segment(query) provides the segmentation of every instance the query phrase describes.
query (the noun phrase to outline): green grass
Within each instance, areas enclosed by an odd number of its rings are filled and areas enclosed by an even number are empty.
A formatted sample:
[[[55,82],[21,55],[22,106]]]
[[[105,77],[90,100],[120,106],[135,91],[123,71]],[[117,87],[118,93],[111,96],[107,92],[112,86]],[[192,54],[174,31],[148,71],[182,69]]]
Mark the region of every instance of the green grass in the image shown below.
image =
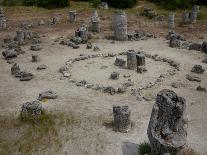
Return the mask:
[[[138,149],[139,155],[141,155],[150,154],[151,152],[151,148],[149,143],[148,142],[144,142],[140,144],[139,143],[139,148]]]

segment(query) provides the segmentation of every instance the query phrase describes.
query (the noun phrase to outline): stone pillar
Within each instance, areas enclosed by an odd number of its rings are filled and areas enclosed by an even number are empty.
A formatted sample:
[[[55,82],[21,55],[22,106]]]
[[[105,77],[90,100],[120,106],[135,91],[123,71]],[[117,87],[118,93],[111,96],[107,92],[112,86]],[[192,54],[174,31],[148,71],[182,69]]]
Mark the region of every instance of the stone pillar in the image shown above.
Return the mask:
[[[81,38],[83,42],[87,41],[89,36],[88,35],[88,29],[86,25],[82,25],[79,29],[75,31],[75,35],[76,37],[80,37]]]
[[[168,17],[168,27],[170,31],[174,29],[175,25],[174,24],[175,13],[170,13]]]
[[[131,70],[132,70],[136,69],[137,65],[136,54],[137,54],[134,50],[131,50],[127,51],[127,68]]]
[[[32,62],[36,62],[40,61],[40,59],[38,55],[34,54],[32,54]]]
[[[190,20],[190,13],[188,12],[184,12],[182,18],[182,23],[184,24],[188,24]]]
[[[5,19],[3,8],[0,8],[0,29],[5,29],[7,27],[6,22],[6,17]]]
[[[24,42],[25,38],[25,35],[23,31],[21,30],[17,31],[16,30],[16,35],[15,40],[19,42],[20,43]]]
[[[128,40],[127,29],[127,18],[125,12],[121,11],[117,11],[114,16],[113,19],[112,24],[114,25],[112,25],[114,33],[115,40],[121,41],[125,41]]]
[[[91,22],[92,26],[91,24],[91,30],[94,32],[100,33],[100,20],[98,16],[98,14],[96,10],[94,10],[91,17]]]
[[[186,145],[187,133],[187,121],[185,118],[185,116],[186,102],[184,98],[177,95],[174,91],[170,90],[164,89],[157,94],[156,100],[152,110],[150,121],[149,123],[147,132],[151,147],[152,153],[158,155],[162,155],[166,153],[175,154],[179,151]]]
[[[76,10],[72,11],[69,11],[69,22],[73,23],[74,21],[75,23],[76,19],[77,14]]]
[[[137,67],[142,66],[146,65],[145,64],[145,55],[141,53],[139,54],[137,54],[136,57],[137,63]]]
[[[199,10],[200,7],[196,5],[192,8],[192,10],[190,16],[190,23],[194,23],[192,24],[196,23]]]
[[[130,116],[131,112],[128,106],[113,106],[113,110],[114,122],[114,126],[115,130],[119,131],[120,132],[128,132],[130,125]]]

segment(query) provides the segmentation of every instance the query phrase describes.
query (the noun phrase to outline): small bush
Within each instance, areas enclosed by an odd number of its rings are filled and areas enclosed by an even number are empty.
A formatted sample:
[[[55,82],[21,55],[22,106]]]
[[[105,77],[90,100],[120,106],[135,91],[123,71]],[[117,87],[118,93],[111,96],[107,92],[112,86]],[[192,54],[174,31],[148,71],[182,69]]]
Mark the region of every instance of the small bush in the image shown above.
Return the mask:
[[[151,148],[149,143],[145,142],[144,142],[140,144],[138,150],[139,154],[142,155],[148,154],[151,153]]]
[[[92,2],[93,7],[97,7],[101,2],[101,0],[90,0],[91,4]]]
[[[69,0],[23,0],[23,5],[28,6],[37,6],[47,8],[59,8],[69,6],[70,2],[69,4]]]
[[[134,6],[137,2],[137,0],[102,0],[108,3],[110,7],[111,6],[117,8],[123,9],[124,8],[130,8]]]

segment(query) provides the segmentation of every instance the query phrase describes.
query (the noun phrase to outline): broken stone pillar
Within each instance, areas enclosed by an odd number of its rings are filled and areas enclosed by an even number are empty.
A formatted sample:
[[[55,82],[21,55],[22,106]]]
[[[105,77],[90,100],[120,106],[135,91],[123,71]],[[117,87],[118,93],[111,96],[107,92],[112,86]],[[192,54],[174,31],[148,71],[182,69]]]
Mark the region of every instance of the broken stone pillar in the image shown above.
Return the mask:
[[[6,17],[5,19],[3,8],[0,8],[0,29],[5,29],[7,27],[6,22]]]
[[[77,14],[76,10],[72,11],[69,11],[69,22],[73,23],[74,22],[76,21]]]
[[[128,106],[113,106],[113,110],[114,122],[113,121],[115,130],[116,130],[120,132],[128,132],[131,122],[130,124],[130,116],[131,112]]]
[[[89,39],[87,38],[89,38],[88,29],[86,25],[83,25],[75,31],[75,37],[80,37],[84,43],[85,42]]]
[[[184,120],[186,106],[186,102],[184,98],[183,97],[179,97],[175,92],[170,90],[164,89],[157,94],[156,101],[153,107],[149,124],[147,132],[151,147],[152,153],[158,155],[162,155],[166,153],[174,154],[181,150],[185,145],[186,143],[187,133],[186,128],[187,130],[187,123],[185,119]]]
[[[190,23],[194,24],[195,22],[196,24],[198,14],[200,7],[197,5],[195,5],[192,9],[190,16]]]
[[[127,68],[131,70],[132,70],[136,69],[137,65],[136,55],[137,53],[133,50],[129,50],[127,53]]]
[[[141,53],[140,53],[136,55],[137,64],[137,68],[139,66],[144,66],[145,64],[145,55]]]
[[[170,13],[168,17],[168,26],[169,30],[173,30],[175,26],[174,23],[175,13]]]
[[[100,20],[98,14],[96,10],[94,10],[91,17],[91,22],[92,26],[91,24],[91,30],[94,32],[100,33]]]
[[[112,21],[112,25],[114,33],[115,40],[121,41],[125,41],[128,40],[127,27],[127,18],[125,12],[121,11],[117,11],[114,16]]]
[[[182,18],[182,23],[184,24],[188,24],[190,20],[190,13],[188,12],[184,12]]]

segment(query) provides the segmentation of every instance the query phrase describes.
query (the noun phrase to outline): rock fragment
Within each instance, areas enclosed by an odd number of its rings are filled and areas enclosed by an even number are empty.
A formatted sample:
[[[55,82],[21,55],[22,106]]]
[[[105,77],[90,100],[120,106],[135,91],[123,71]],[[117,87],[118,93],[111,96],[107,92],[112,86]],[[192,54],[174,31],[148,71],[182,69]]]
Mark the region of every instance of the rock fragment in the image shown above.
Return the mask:
[[[50,90],[43,92],[39,94],[38,100],[41,101],[44,99],[55,99],[59,96],[56,95],[58,94],[52,91],[53,90]]]

